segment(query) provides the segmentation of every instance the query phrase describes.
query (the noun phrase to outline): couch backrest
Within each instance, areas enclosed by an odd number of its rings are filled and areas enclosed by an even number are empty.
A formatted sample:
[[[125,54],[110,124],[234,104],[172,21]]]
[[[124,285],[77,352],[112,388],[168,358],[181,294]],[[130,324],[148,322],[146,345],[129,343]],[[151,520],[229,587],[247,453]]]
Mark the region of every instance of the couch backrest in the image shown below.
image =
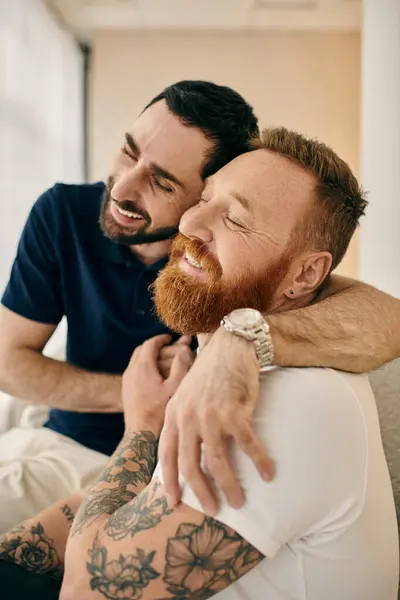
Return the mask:
[[[381,428],[383,443],[392,480],[399,525],[400,523],[400,359],[399,359],[370,374],[370,379],[377,403]]]

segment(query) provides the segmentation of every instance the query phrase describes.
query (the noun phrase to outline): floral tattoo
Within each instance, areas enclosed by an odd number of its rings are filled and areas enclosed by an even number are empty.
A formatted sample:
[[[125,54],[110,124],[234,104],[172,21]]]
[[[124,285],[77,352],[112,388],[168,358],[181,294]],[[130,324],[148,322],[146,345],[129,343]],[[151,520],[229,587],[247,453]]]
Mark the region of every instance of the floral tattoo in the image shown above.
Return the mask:
[[[28,528],[22,525],[13,529],[0,538],[0,559],[15,563],[34,573],[44,574],[59,578],[63,576],[63,567],[56,551],[53,545],[53,540],[47,537],[42,525],[39,521],[36,526]]]
[[[127,504],[121,507],[108,519],[105,531],[113,540],[118,541],[122,540],[128,535],[133,538],[138,532],[153,528],[159,523],[163,517],[168,515],[174,512],[168,506],[167,499],[163,496],[158,498],[156,494],[161,485],[160,481],[155,481],[152,485],[148,486],[137,498],[135,502]]]
[[[263,559],[263,555],[232,530],[226,526],[210,518],[205,518],[201,525],[186,523],[180,525],[175,537],[168,540],[166,552],[166,564],[164,576],[164,581],[170,594],[167,600],[206,600],[232,583],[254,567]]]
[[[106,547],[100,546],[97,535],[90,551],[89,549],[89,561],[87,565],[88,572],[91,576],[90,585],[92,591],[97,590],[106,598],[110,600],[117,600],[121,599],[138,600],[141,598],[143,588],[145,588],[151,580],[158,578],[161,575],[152,567],[152,563],[155,552],[147,554],[142,550],[138,549],[135,555],[126,556],[120,555],[118,560],[107,561],[108,557],[108,552]]]
[[[73,524],[71,535],[81,533],[101,515],[111,515],[121,507],[135,498],[150,481],[156,465],[158,440],[151,431],[142,431],[125,435],[118,449],[111,458],[105,471],[95,486],[91,490],[87,499],[80,508]]]
[[[118,560],[108,561],[108,551],[106,546],[102,546],[96,537],[87,562],[87,571],[91,577],[90,586],[92,590],[97,590],[109,600],[119,600],[125,598],[139,600],[142,596],[142,592],[153,580],[162,576],[166,594],[161,600],[206,600],[225,588],[252,569],[263,559],[263,555],[227,526],[206,517],[200,525],[185,523],[180,525],[174,537],[168,539],[165,555],[164,573],[159,573],[152,565],[156,552],[146,553],[143,549],[135,548],[135,554],[119,556]]]

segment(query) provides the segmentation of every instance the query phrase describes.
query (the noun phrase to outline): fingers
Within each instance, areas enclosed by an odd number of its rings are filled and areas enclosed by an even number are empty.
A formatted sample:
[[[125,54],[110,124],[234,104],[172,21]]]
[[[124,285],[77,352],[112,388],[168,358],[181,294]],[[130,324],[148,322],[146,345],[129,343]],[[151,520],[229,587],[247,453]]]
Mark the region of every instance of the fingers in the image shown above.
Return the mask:
[[[159,443],[159,459],[163,478],[163,482],[168,501],[171,506],[175,506],[180,502],[181,496],[181,492],[179,483],[178,460],[178,430],[172,416],[172,420],[167,408],[166,419]]]
[[[181,470],[186,482],[190,487],[202,506],[204,512],[210,516],[215,516],[218,511],[218,502],[209,480],[206,476],[201,467],[201,440],[197,437],[185,440],[183,435],[180,435],[178,444]],[[181,432],[184,432],[182,427]]]
[[[163,347],[159,353],[158,368],[163,378],[168,379],[171,373],[172,365],[174,364],[174,360],[178,355],[177,362],[181,361],[183,370],[185,365],[188,365],[187,371],[192,365],[194,361],[195,355],[187,344],[182,342],[181,344],[176,343],[172,345]],[[186,373],[184,372],[182,376],[179,371],[175,373],[178,379],[177,383],[172,381],[171,384],[177,386]],[[172,394],[175,390],[170,393]]]
[[[158,369],[163,379],[168,379],[170,372],[172,363],[172,359],[167,359],[169,360],[164,360],[158,361]]]
[[[177,353],[181,351],[182,348],[186,348],[190,347],[190,343],[191,337],[189,336],[181,336],[176,343],[163,346],[160,350],[159,357],[162,360],[174,357]]]
[[[136,349],[131,358],[129,367],[139,363],[143,370],[152,371],[157,371],[158,373],[157,363],[160,351],[163,347],[171,342],[171,336],[165,334],[163,335],[156,336],[146,341],[143,345]]]
[[[229,461],[229,444],[228,439],[224,437],[221,430],[209,428],[205,433],[203,441],[207,468],[208,472],[215,482],[215,485],[221,490],[230,506],[237,509],[243,506],[245,500],[244,493],[237,479]]]
[[[192,340],[192,337],[187,335],[184,335],[180,337],[174,345],[190,345]]]
[[[274,477],[275,471],[274,463],[267,454],[265,449],[256,436],[249,423],[241,421],[240,423],[231,422],[230,433],[241,450],[251,459],[260,475],[265,481],[269,481]]]
[[[182,380],[185,376],[194,362],[194,355],[188,346],[183,346],[177,353],[172,362],[170,374],[167,380],[168,384],[170,387],[170,395],[173,395],[178,387]]]

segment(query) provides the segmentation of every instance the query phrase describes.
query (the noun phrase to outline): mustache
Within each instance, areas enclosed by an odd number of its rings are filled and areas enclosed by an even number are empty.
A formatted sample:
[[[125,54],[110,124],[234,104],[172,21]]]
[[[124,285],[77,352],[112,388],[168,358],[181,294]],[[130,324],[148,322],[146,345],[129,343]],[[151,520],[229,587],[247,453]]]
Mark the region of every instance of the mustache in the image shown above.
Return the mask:
[[[112,189],[115,183],[115,177],[111,176],[107,179],[106,186],[106,195],[108,204],[112,201],[116,203],[120,209],[137,213],[138,214],[149,223],[151,222],[151,218],[148,212],[138,206],[135,202],[130,200],[126,200],[118,201],[113,198],[112,193]]]

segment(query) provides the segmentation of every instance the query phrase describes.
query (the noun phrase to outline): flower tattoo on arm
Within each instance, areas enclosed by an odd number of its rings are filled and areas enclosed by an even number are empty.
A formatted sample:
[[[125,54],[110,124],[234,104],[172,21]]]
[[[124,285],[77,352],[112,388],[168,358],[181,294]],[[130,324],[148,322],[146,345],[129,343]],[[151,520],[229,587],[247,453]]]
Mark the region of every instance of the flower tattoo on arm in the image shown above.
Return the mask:
[[[106,534],[115,541],[119,541],[128,536],[132,538],[141,531],[155,527],[160,522],[163,517],[174,512],[169,508],[165,496],[157,497],[157,492],[161,485],[160,481],[156,481],[150,485],[138,496],[136,500],[123,506],[111,515],[107,522],[105,529]]]
[[[125,435],[116,451],[110,460],[104,472],[97,483],[91,490],[79,510],[73,524],[71,532],[72,536],[81,533],[95,521],[100,515],[111,515],[121,507],[125,505],[135,498],[150,481],[156,465],[158,440],[151,431],[141,431]]]
[[[108,560],[107,545],[101,544],[97,536],[88,554],[87,571],[90,576],[90,588],[96,590],[109,600],[118,600],[126,598],[140,600],[144,590],[153,580],[162,578],[166,595],[156,600],[206,600],[233,583],[257,565],[264,557],[261,553],[228,527],[206,516],[201,524],[183,523],[179,526],[174,536],[168,539],[165,551],[164,568],[156,570],[153,565],[157,551],[147,552],[138,547],[129,555],[120,554],[118,559]]]
[[[0,538],[0,559],[15,563],[34,573],[43,574],[58,578],[61,578],[63,574],[63,567],[56,551],[53,545],[53,540],[48,538],[41,523],[39,521],[37,525],[27,528],[22,525],[11,530]]]

